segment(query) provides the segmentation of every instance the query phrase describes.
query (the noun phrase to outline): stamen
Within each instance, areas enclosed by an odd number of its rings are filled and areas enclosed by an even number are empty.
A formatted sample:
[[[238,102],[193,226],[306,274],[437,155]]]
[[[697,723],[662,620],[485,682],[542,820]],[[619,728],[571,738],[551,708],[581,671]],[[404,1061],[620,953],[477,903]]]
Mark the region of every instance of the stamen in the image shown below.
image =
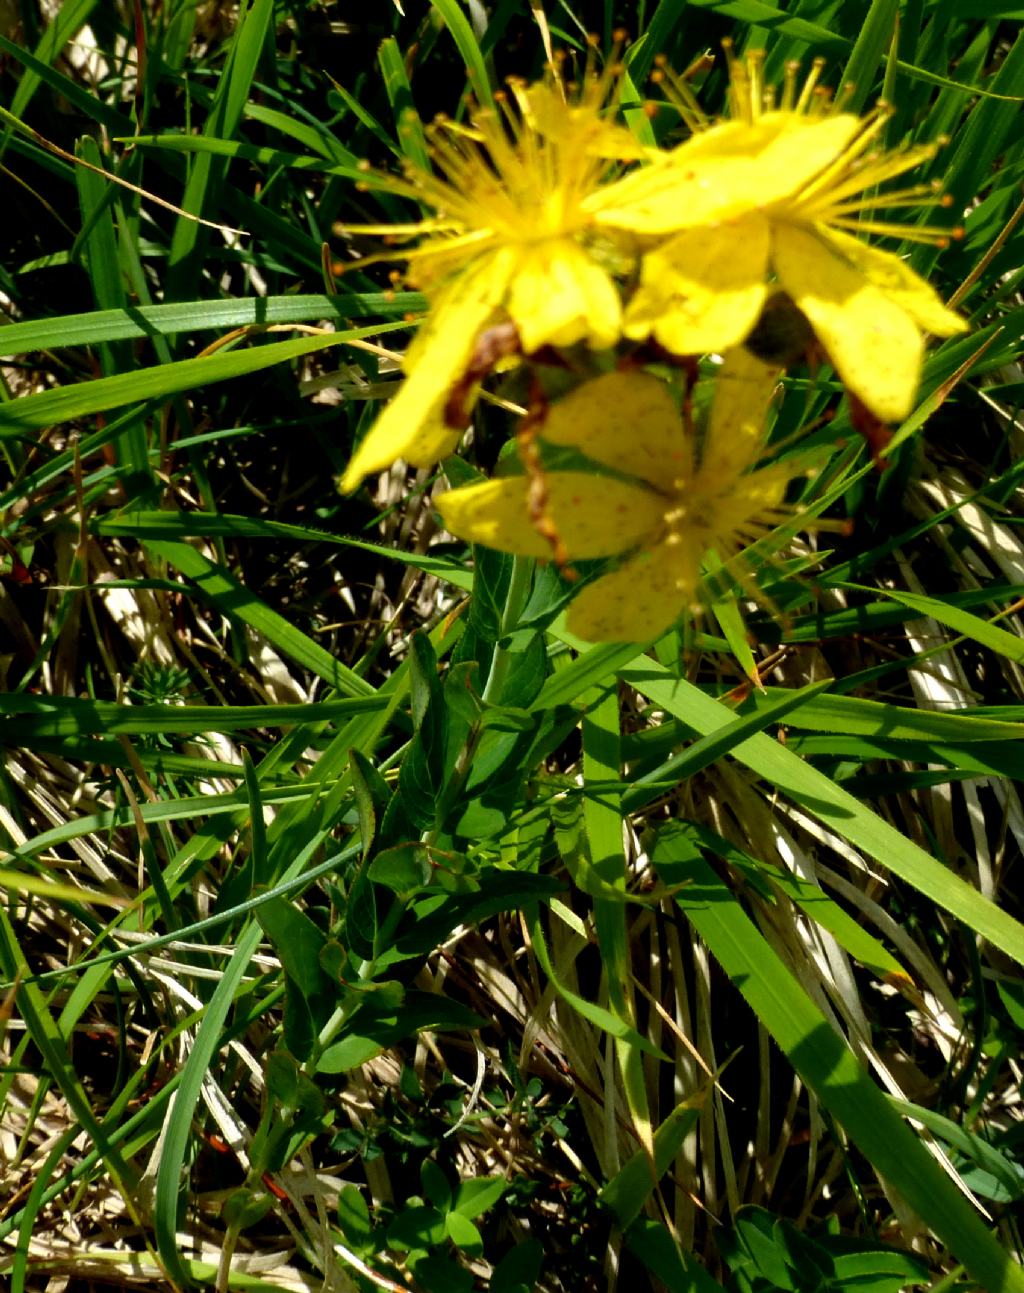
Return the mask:
[[[613,89],[623,72],[617,58],[626,40],[625,32],[617,32],[611,59],[601,68],[596,38],[588,43],[586,63],[578,82],[567,78],[571,65],[563,50],[553,54],[543,82],[533,85],[513,76],[494,96],[494,106],[482,108],[477,97],[466,96],[467,118],[456,122],[441,113],[426,129],[431,164],[404,157],[401,177],[376,171],[367,162],[359,163],[359,191],[379,189],[414,201],[433,210],[432,219],[398,224],[339,225],[341,237],[377,236],[397,245],[389,252],[376,253],[346,264],[346,270],[400,258],[410,265],[409,282],[428,289],[461,272],[470,262],[497,247],[524,247],[549,239],[579,239],[592,219],[582,206],[619,154],[633,161],[638,154],[624,128],[611,122]],[[422,240],[418,246],[404,245],[413,237]]]
[[[811,68],[799,97],[793,110],[799,113],[807,112],[814,90],[826,64],[825,58],[818,57],[813,60]]]
[[[489,230],[478,230],[467,234],[443,239],[440,246],[436,243],[429,243],[416,248],[404,249],[397,253],[404,260],[409,262],[469,248],[491,237]],[[384,263],[395,260],[396,252],[394,250],[366,255],[345,263],[343,273],[350,273],[354,270],[361,270],[369,265]]]
[[[948,195],[938,194],[932,184],[926,183],[899,190],[894,190],[877,197],[849,202],[838,202],[829,204],[826,218],[830,219],[833,214],[851,214],[860,210],[870,210],[893,209],[901,207],[949,207]]]
[[[932,245],[941,248],[948,246],[950,239],[958,237],[957,230],[944,229],[936,226],[900,224],[894,222],[878,221],[867,219],[855,220],[844,217],[829,220],[829,225],[859,233],[867,232],[902,240]]]
[[[832,115],[834,101],[831,89],[826,86],[816,86],[812,97],[813,101],[807,111],[807,116],[818,117]]]
[[[731,116],[749,125],[753,124],[753,115],[751,109],[750,80],[746,63],[733,55],[733,42],[727,38],[721,43],[726,56],[730,84],[728,94]]]
[[[765,108],[765,96],[763,76],[763,72],[765,53],[761,48],[749,52],[746,57],[746,61],[749,83],[750,118],[755,122]]]
[[[709,71],[714,65],[715,60],[713,54],[708,50],[696,57],[692,62],[679,76],[682,81],[689,82],[695,79],[700,73]]]
[[[795,110],[797,77],[801,66],[799,60],[788,60],[785,66],[783,92],[780,107],[784,112],[791,112]]]
[[[352,224],[338,221],[333,225],[332,231],[336,236],[345,237],[350,234],[373,235],[399,238],[405,236],[418,236],[424,233],[440,231],[458,226],[435,221],[425,221],[401,225],[379,224]]]
[[[694,133],[707,129],[711,123],[710,119],[701,107],[696,95],[686,79],[691,74],[691,69],[698,70],[705,65],[705,58],[698,60],[681,76],[670,68],[664,55],[659,54],[655,59],[656,69],[651,75],[651,82],[662,86],[665,90],[669,105],[677,111],[686,126]]]
[[[853,157],[847,166],[841,166],[842,157],[806,188],[799,198],[799,207],[810,217],[828,221],[834,212],[898,205],[911,197],[925,205],[936,205],[936,186],[927,183],[882,194],[877,198],[859,196],[931,158],[935,152],[931,145],[885,153],[879,153],[862,158]],[[856,140],[851,148],[861,146],[861,140]],[[849,172],[846,178],[841,178],[843,168]]]

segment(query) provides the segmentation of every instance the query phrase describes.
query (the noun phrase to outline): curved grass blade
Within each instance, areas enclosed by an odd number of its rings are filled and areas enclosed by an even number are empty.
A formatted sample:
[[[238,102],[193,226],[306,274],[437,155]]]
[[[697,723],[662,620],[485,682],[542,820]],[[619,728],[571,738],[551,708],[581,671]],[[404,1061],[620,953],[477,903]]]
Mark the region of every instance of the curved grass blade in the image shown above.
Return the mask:
[[[5,745],[30,745],[36,737],[119,733],[136,734],[224,732],[316,722],[332,722],[358,713],[385,708],[386,703],[364,684],[361,695],[349,699],[286,705],[233,706],[173,705],[158,704],[131,706],[110,702],[64,697],[44,697],[22,693],[0,694],[0,715],[21,714],[30,717],[4,724],[0,729],[0,737]]]
[[[494,103],[492,90],[485,60],[470,25],[457,0],[430,0],[433,6],[443,19],[457,46],[466,66],[474,96],[483,105],[493,109]]]
[[[376,335],[381,330],[378,326],[261,345],[116,375],[23,397],[0,405],[0,437],[21,435],[87,415],[253,373],[282,362],[337,345],[349,340]]]
[[[240,7],[227,64],[218,79],[216,92],[210,113],[204,124],[203,136],[231,139],[239,125],[274,12],[274,0],[250,0]],[[177,219],[170,243],[167,294],[171,299],[195,295],[193,287],[202,272],[203,252],[210,231],[189,216],[201,216],[216,209],[227,172],[227,164],[208,154],[200,154],[188,177],[180,205],[185,213]]]
[[[0,353],[7,356],[59,348],[208,330],[221,331],[295,323],[314,323],[323,319],[342,321],[368,315],[399,315],[400,322],[381,325],[373,331],[381,333],[409,327],[404,315],[425,309],[426,301],[419,292],[322,295],[310,294],[195,301],[104,310],[13,323],[0,329]]]
[[[860,30],[842,75],[841,83],[845,88],[844,109],[856,114],[860,113],[871,91],[879,67],[891,43],[898,19],[900,0],[872,0],[869,11],[861,21]]]

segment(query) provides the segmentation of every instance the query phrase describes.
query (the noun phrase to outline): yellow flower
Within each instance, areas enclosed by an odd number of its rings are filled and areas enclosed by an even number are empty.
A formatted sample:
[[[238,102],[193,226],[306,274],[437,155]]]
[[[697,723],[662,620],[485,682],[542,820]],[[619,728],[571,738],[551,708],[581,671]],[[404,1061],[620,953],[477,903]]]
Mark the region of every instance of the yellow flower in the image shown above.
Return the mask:
[[[631,481],[576,470],[547,473],[545,511],[570,559],[585,559],[630,554],[622,565],[585,586],[569,608],[568,629],[586,640],[648,641],[662,634],[697,597],[703,556],[711,550],[725,563],[790,515],[782,500],[791,474],[780,466],[754,468],[763,448],[765,415],[780,372],[741,349],[731,352],[719,373],[699,455],[692,432],[686,430],[676,401],[665,381],[638,371],[609,373],[582,385],[551,407],[541,434],[550,443],[577,448],[601,465],[631,476]],[[514,476],[457,489],[442,496],[436,504],[447,529],[465,540],[526,556],[550,557],[552,548],[530,515],[530,480]]]
[[[644,256],[639,286],[626,311],[622,332],[631,339],[653,338],[675,354],[695,354],[725,350],[742,342],[757,322],[773,278],[804,314],[842,381],[874,415],[885,421],[902,421],[912,408],[920,373],[926,332],[947,336],[966,329],[962,319],[944,306],[934,290],[895,255],[857,240],[851,233],[874,233],[943,244],[947,236],[935,227],[899,224],[862,213],[945,203],[930,184],[920,184],[871,197],[876,187],[933,157],[936,144],[887,150],[877,144],[889,112],[882,106],[864,118],[843,112],[816,89],[818,63],[798,96],[795,65],[789,68],[780,104],[761,81],[759,57],[731,61],[730,109],[733,119],[707,127],[687,99],[682,106],[697,133],[658,164],[636,172],[590,198],[597,223],[669,238]]]
[[[641,152],[629,132],[607,120],[615,67],[598,76],[590,64],[578,87],[566,87],[558,64],[545,81],[529,86],[513,81],[494,109],[474,107],[468,126],[440,118],[431,129],[432,170],[408,163],[404,177],[375,177],[376,185],[416,200],[435,210],[432,218],[407,226],[341,226],[340,232],[382,233],[391,240],[418,237],[418,246],[392,255],[408,260],[407,281],[429,296],[432,308],[403,362],[408,378],[359,447],[342,480],[342,490],[352,490],[366,475],[401,458],[423,467],[454,450],[465,426],[453,425],[445,406],[472,362],[480,336],[494,323],[512,322],[523,353],[581,342],[598,349],[613,346],[620,336],[621,299],[612,275],[622,255],[612,252],[613,237],[607,232],[597,234],[585,200],[602,180],[612,157],[636,157]]]

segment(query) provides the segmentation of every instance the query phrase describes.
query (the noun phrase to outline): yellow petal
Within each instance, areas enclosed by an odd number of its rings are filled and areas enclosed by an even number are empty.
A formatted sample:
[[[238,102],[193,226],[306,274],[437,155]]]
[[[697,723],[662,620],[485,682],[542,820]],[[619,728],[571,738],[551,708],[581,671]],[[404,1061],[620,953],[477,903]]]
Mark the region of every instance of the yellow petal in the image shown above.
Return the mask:
[[[841,154],[862,126],[858,118],[844,113],[815,119],[800,114],[780,111],[765,114],[753,123],[733,121],[718,124],[686,141],[661,162],[633,173],[593,194],[584,204],[598,222],[644,235],[664,234],[723,220],[790,199]]]
[[[667,631],[693,599],[698,582],[700,553],[692,543],[664,543],[629,560],[620,568],[586,586],[570,605],[566,622],[570,632],[588,641],[648,642]]]
[[[705,482],[719,482],[723,485],[736,478],[758,459],[763,449],[767,411],[781,375],[781,368],[766,364],[742,347],[730,351],[717,375],[714,394],[705,435],[701,463],[701,476]]]
[[[708,546],[721,547],[723,556],[737,547],[742,548],[766,530],[774,528],[783,518],[775,512],[783,502],[791,476],[789,470],[782,465],[762,469],[745,476],[716,498],[712,522],[713,534],[708,535]],[[697,484],[704,485],[699,477]]]
[[[900,422],[910,413],[917,388],[923,354],[923,338],[912,316],[890,296],[880,291],[861,271],[835,253],[818,235],[796,226],[780,223],[773,230],[775,267],[780,283],[807,317],[844,384],[882,421]]]
[[[639,287],[627,308],[622,330],[629,338],[642,339],[652,335],[662,346],[676,354],[689,355],[724,350],[739,344],[755,324],[767,294],[766,279],[770,242],[768,223],[761,216],[751,213],[730,224],[683,231],[644,258]]]
[[[827,239],[877,287],[888,295],[910,315],[921,329],[937,336],[950,336],[968,329],[968,323],[954,312],[946,308],[937,292],[897,256],[882,249],[865,244],[851,235],[831,228],[827,230]]]
[[[588,456],[616,470],[630,474],[664,488],[692,474],[692,452],[683,432],[679,408],[666,382],[654,376],[635,371],[609,373],[584,383],[551,406],[540,434],[554,444],[577,447]]]
[[[547,140],[554,142],[571,157],[575,154],[581,158],[638,159],[644,156],[644,148],[629,130],[602,115],[593,102],[584,101],[578,105],[567,103],[564,95],[556,90],[554,84],[535,83],[521,92],[517,97],[532,128]]]
[[[529,354],[544,345],[567,346],[585,340],[594,348],[612,347],[619,338],[621,309],[619,294],[607,272],[593,261],[577,244],[568,238],[540,242],[518,255],[506,302],[507,311],[519,328],[524,351]]]
[[[346,469],[340,485],[342,492],[353,491],[367,474],[384,469],[400,458],[418,466],[429,466],[452,451],[463,433],[444,426],[443,407],[454,385],[463,376],[481,331],[488,325],[503,294],[509,270],[509,258],[501,253],[472,264],[442,291],[409,348],[403,366],[409,375],[366,435]]]
[[[658,533],[663,521],[664,501],[646,488],[581,472],[565,472],[546,475],[547,502],[544,514],[552,520],[571,560],[615,555],[629,550]],[[519,555],[550,558],[551,545],[539,532],[529,510],[529,482],[525,476],[492,480],[442,494],[435,504],[447,529],[462,539]]]
[[[839,158],[863,128],[863,119],[851,114],[837,114],[815,118],[800,114],[781,111],[765,115],[761,121],[781,119],[775,136],[765,144],[752,168],[760,208],[785,203],[785,199],[796,195]]]

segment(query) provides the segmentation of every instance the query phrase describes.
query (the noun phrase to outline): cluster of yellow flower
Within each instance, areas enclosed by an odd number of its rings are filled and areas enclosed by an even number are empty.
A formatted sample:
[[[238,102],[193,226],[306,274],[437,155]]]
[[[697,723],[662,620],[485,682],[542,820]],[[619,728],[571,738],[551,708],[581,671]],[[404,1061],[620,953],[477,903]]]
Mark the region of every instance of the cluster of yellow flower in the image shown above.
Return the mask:
[[[391,254],[408,261],[407,281],[426,294],[430,309],[404,359],[405,382],[359,446],[341,482],[344,491],[399,459],[425,467],[453,452],[467,424],[479,384],[495,362],[546,360],[574,368],[569,348],[590,354],[586,380],[531,419],[530,435],[520,434],[527,473],[451,491],[437,503],[446,526],[459,537],[520,554],[578,560],[634,553],[621,567],[586,585],[570,608],[570,629],[589,640],[647,640],[668,627],[695,597],[705,553],[725,560],[779,521],[789,474],[780,465],[760,467],[767,411],[783,365],[808,352],[832,364],[862,420],[896,423],[909,415],[918,386],[926,332],[948,337],[966,326],[900,258],[854,237],[867,232],[941,243],[946,235],[934,226],[894,224],[876,213],[945,203],[932,184],[876,192],[879,186],[935,155],[936,144],[886,149],[879,142],[888,114],[883,106],[860,118],[818,86],[819,62],[801,85],[792,65],[779,94],[764,83],[759,57],[738,59],[730,52],[729,116],[713,123],[704,116],[684,81],[662,74],[692,135],[673,149],[646,148],[614,118],[615,67],[568,84],[560,63],[538,84],[510,82],[493,109],[475,108],[465,124],[442,118],[431,127],[432,170],[408,164],[404,179],[376,177],[376,183],[432,207],[434,217],[411,225],[358,226],[359,231],[417,243]],[[704,427],[697,433],[690,405],[697,356],[723,354]],[[543,472],[530,445],[535,437],[584,453],[596,469]],[[773,353],[762,342],[772,316],[798,320],[796,354]],[[679,364],[688,376],[681,406],[670,382],[643,367],[655,357]]]

